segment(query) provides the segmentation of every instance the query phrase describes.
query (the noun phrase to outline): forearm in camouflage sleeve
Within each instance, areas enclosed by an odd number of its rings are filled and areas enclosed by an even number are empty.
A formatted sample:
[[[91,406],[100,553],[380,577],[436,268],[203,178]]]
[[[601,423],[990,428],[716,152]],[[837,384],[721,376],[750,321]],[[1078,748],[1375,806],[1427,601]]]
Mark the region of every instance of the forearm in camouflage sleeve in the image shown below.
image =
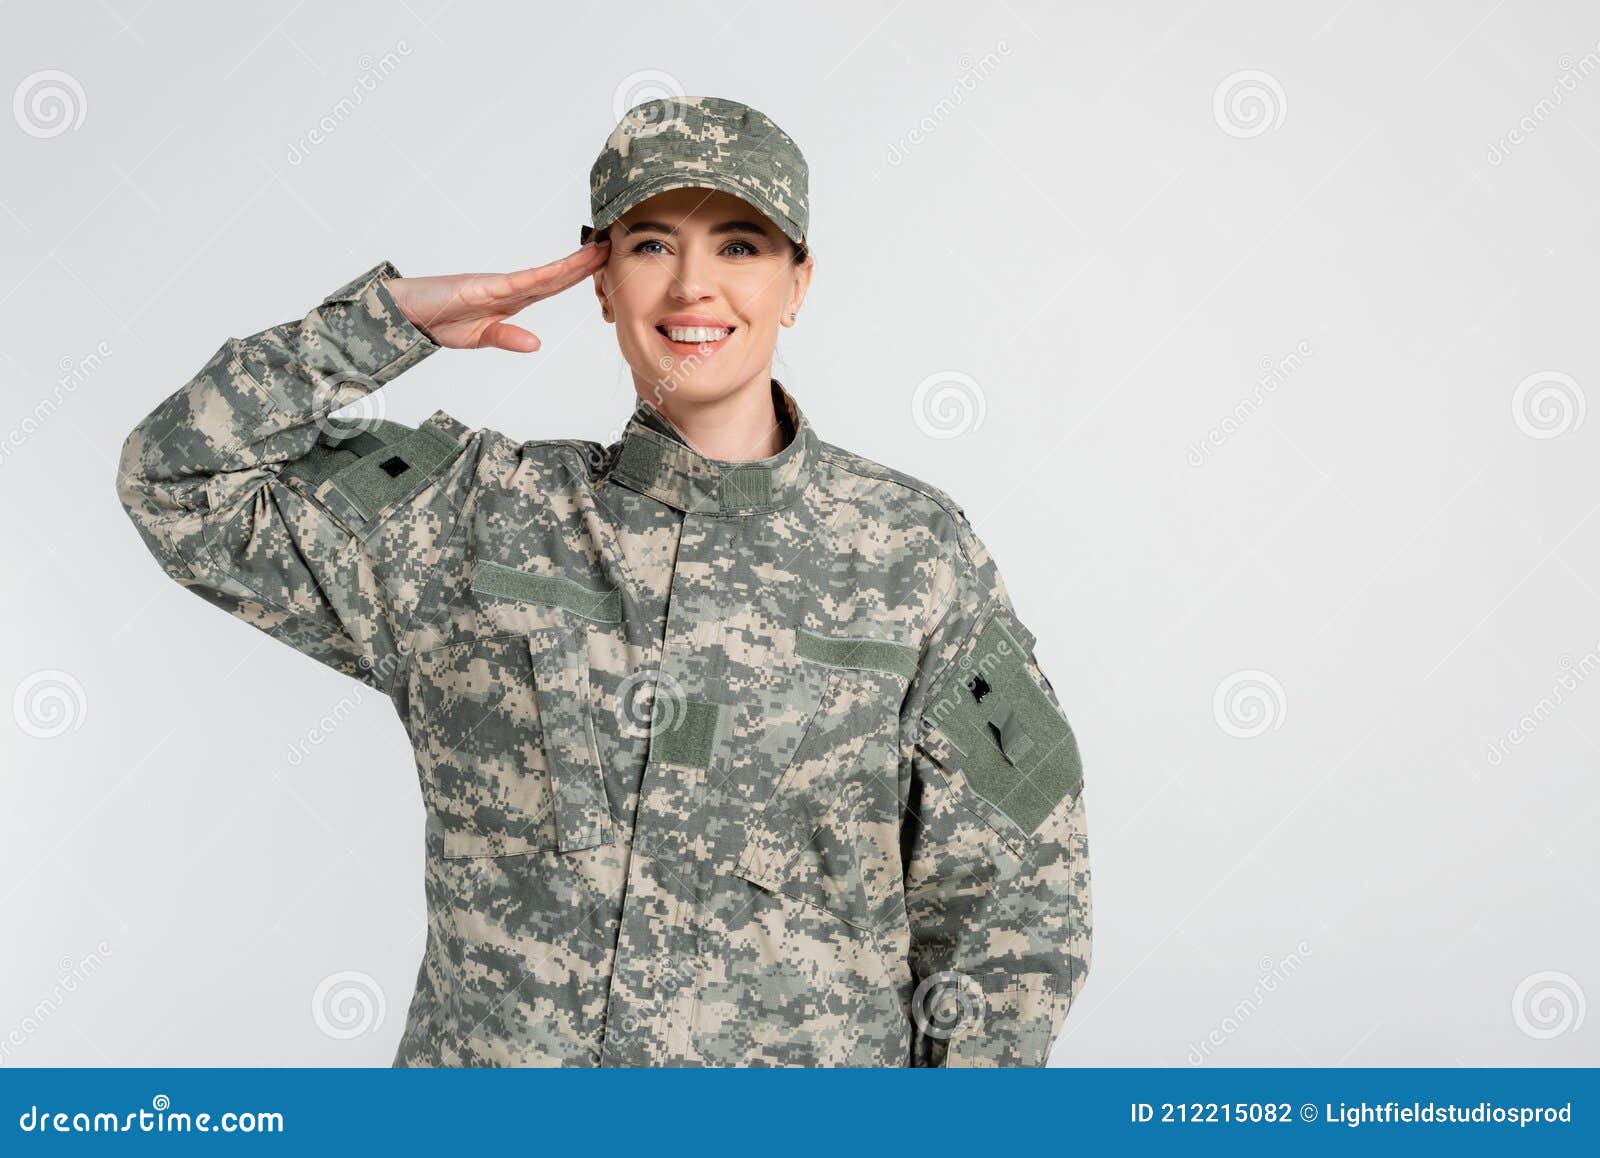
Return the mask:
[[[436,556],[442,520],[423,516],[364,526],[362,494],[333,482],[334,467],[359,458],[360,441],[380,442],[371,432],[345,442],[327,414],[380,387],[438,348],[403,315],[381,281],[399,273],[385,261],[331,294],[302,319],[224,343],[197,375],[140,422],[123,442],[117,494],[148,547],[171,577],[230,613],[338,670],[386,691],[401,621]],[[421,429],[421,449],[433,476],[459,447],[441,445],[437,430]],[[413,433],[384,422],[380,434]]]

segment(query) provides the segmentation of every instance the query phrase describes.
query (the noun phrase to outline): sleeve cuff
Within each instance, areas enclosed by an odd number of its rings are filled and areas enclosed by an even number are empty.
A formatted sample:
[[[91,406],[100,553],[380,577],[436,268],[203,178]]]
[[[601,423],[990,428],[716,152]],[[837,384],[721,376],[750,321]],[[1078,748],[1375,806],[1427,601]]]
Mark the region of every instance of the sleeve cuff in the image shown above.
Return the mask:
[[[954,1001],[960,1010],[946,1032],[945,1068],[1038,1067],[1046,1065],[1056,1022],[1056,987],[1054,974],[1046,972],[1016,972],[1005,969],[991,969],[970,978],[959,974],[966,993],[941,995],[946,1003]]]
[[[348,371],[371,379],[373,385],[384,384],[441,348],[424,330],[412,323],[398,306],[384,281],[402,276],[392,262],[382,261],[324,298],[320,310],[324,327],[344,352]]]

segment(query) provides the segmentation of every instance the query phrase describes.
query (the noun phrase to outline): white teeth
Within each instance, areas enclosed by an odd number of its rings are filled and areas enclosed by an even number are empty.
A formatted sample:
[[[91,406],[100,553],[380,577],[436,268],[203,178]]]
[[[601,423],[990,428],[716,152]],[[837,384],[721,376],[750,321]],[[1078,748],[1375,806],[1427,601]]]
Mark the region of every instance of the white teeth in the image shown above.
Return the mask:
[[[723,328],[664,326],[667,336],[674,341],[688,343],[701,343],[719,341],[731,334],[731,329]]]

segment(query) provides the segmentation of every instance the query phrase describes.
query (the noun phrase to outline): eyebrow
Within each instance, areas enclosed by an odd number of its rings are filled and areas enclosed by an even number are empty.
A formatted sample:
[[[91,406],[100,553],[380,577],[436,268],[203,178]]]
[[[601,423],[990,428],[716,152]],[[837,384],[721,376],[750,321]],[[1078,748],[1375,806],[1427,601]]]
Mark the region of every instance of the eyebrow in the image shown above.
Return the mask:
[[[751,233],[763,237],[770,236],[768,228],[758,223],[744,220],[735,220],[712,226],[709,231],[713,235],[736,233]],[[654,232],[672,236],[677,235],[677,227],[654,221],[639,221],[630,225],[624,222],[618,222],[626,233]]]

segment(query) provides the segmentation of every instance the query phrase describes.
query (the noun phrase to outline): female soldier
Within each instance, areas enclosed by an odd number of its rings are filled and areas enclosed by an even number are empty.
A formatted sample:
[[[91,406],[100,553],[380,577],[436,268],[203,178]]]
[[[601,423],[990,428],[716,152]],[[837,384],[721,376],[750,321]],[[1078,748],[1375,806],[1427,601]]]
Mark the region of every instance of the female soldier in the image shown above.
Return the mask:
[[[761,113],[722,98],[677,98],[638,105],[615,129],[591,172],[592,216],[582,249],[553,264],[510,274],[407,278],[380,262],[299,319],[223,345],[195,378],[140,423],[123,445],[118,494],[148,546],[171,577],[246,622],[390,696],[412,740],[426,810],[428,939],[395,1065],[1042,1065],[1089,967],[1091,906],[1078,746],[993,562],[956,503],[938,489],[822,441],[770,369],[779,325],[793,325],[810,281],[806,163],[792,140]],[[350,429],[328,417],[443,347],[537,351],[539,339],[506,319],[590,276],[640,397],[619,442],[516,441],[437,411],[419,425]]]

